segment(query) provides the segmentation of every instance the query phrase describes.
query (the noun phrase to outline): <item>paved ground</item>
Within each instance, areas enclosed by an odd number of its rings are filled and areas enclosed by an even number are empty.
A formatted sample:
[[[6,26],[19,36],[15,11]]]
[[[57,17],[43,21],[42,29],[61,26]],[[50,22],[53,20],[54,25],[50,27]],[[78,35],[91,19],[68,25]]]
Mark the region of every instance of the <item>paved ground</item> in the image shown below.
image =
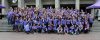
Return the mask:
[[[31,34],[26,34],[22,32],[0,32],[0,40],[100,40],[100,32],[92,32],[88,34],[84,34],[76,35],[69,35],[67,34],[63,35],[59,34],[61,35],[55,34],[37,34],[39,33]]]

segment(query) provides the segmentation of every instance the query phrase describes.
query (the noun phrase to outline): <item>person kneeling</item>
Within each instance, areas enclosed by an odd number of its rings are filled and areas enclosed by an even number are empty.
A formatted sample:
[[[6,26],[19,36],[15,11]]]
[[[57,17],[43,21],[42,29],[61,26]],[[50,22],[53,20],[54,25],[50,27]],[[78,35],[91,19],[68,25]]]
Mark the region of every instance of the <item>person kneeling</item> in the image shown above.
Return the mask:
[[[89,33],[89,29],[90,29],[89,25],[86,21],[83,31],[84,29],[84,33]]]
[[[30,32],[30,28],[28,23],[25,25],[24,26],[25,33],[29,34]]]
[[[57,32],[60,33],[64,32],[63,31],[62,27],[61,26],[60,24],[58,28],[57,27]]]

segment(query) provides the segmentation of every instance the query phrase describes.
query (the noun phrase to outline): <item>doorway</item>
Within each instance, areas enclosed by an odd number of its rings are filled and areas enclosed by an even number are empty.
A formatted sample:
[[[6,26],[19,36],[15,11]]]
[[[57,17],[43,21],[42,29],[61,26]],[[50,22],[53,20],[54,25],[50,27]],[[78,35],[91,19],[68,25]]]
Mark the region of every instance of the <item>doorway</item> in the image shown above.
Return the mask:
[[[61,4],[60,7],[63,8],[61,7],[65,8],[69,7],[67,8],[73,8],[74,10],[75,6],[74,4]]]
[[[92,4],[80,4],[80,10],[82,10],[89,13],[92,11],[90,9],[86,9],[86,7],[90,6]]]
[[[50,7],[55,8],[55,5],[43,5],[43,8],[47,8]]]
[[[34,5],[25,5],[30,8],[31,6],[34,7],[36,6]]]

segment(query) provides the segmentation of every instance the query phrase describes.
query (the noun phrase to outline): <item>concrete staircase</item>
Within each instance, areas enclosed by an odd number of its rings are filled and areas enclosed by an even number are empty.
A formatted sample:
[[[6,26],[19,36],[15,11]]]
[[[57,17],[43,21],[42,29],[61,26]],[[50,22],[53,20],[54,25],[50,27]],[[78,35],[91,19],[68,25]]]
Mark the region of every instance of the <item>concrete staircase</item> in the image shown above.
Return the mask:
[[[100,21],[95,20],[93,26],[91,30],[93,31],[91,32],[100,32]]]
[[[9,32],[13,31],[12,28],[14,28],[10,25],[8,25],[7,20],[6,18],[2,18],[4,19],[0,19],[0,31],[5,32]],[[100,32],[100,21],[95,20],[93,26],[91,30],[93,31],[91,32]]]
[[[0,19],[0,31],[3,32],[13,31],[12,28],[13,28],[10,24],[9,26],[6,18],[2,18],[4,19]]]

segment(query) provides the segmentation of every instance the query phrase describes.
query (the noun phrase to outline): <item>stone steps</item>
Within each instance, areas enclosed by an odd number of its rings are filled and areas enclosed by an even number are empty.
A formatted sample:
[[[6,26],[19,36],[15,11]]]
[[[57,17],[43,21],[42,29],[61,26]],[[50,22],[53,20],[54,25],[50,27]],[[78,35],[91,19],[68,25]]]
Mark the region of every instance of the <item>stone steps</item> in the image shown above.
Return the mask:
[[[90,32],[100,32],[100,30],[93,30]]]
[[[1,19],[0,20],[0,32],[2,32],[13,31],[12,28],[13,28],[12,25],[8,25],[7,19],[5,18]]]
[[[93,27],[92,30],[100,30],[100,27]]]
[[[93,26],[91,30],[93,31],[91,32],[100,32],[100,21],[95,20]]]
[[[100,27],[94,27],[90,30],[92,30],[92,32],[100,32]]]
[[[0,27],[0,32],[2,32],[13,31],[12,28],[13,27]]]
[[[4,19],[0,19],[0,31],[13,31],[12,28],[13,28],[12,25],[8,25],[7,20],[6,18],[2,18]],[[95,20],[92,28],[91,29],[92,32],[100,32],[100,21]]]

